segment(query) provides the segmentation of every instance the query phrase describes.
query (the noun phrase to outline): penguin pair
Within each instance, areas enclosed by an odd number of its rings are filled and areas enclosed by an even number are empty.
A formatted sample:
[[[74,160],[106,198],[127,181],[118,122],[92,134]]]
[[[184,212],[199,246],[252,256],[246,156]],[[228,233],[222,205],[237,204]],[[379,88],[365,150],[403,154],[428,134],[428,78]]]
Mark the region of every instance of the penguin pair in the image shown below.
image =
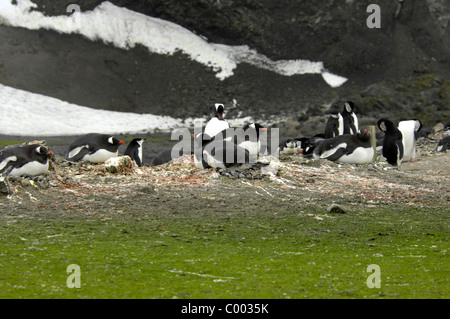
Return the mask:
[[[267,132],[268,128],[263,127],[260,123],[251,123],[245,125],[242,129],[238,128],[229,128],[221,131],[211,138],[216,141],[220,139],[228,142],[232,142],[241,147],[247,150],[252,156],[256,157],[259,155],[261,148],[261,132]],[[211,136],[210,135],[205,132],[206,136]]]
[[[6,176],[30,176],[32,177],[49,173],[48,172],[49,164],[49,158],[54,152],[50,152],[45,146],[34,144],[29,145],[8,147],[0,151],[0,174]]]
[[[220,168],[225,169],[234,167],[243,168],[243,169],[251,167],[251,164],[256,164],[256,158],[250,155],[249,151],[239,146],[233,142],[221,138],[215,140],[205,133],[200,133],[195,136],[194,159],[195,166],[202,169],[213,168]]]
[[[334,137],[345,134],[357,134],[359,131],[359,125],[357,115],[355,114],[355,110],[356,106],[352,101],[344,102],[344,108],[342,112],[335,111],[331,112],[330,116],[327,121],[324,134],[326,139]]]
[[[324,159],[340,163],[355,164],[367,164],[373,161],[374,151],[370,139],[370,133],[366,130],[362,130],[356,134],[346,134],[323,140],[314,150],[313,155],[314,159]]]
[[[74,162],[77,161],[85,161],[93,163],[102,163],[112,157],[117,157],[119,146],[126,143],[111,135],[95,133],[90,133],[76,139],[76,140],[71,143],[67,151],[66,160]],[[135,161],[138,166],[142,166],[142,144],[145,140],[138,138],[132,141],[126,149],[125,154],[131,157]]]
[[[244,169],[253,167],[257,162],[257,158],[260,151],[260,131],[267,131],[268,129],[257,123],[253,123],[247,125],[240,131],[233,128],[229,128],[222,131],[212,137],[205,133],[201,133],[194,137],[194,162],[196,167],[204,169],[209,167],[216,168],[226,168],[237,167]]]
[[[319,144],[325,140],[325,138],[324,134],[317,134],[313,136],[308,138],[303,138],[299,139],[301,140],[300,150],[297,151],[302,154],[304,158],[312,158],[314,154],[314,151]]]
[[[416,157],[416,137],[417,133],[422,127],[422,123],[418,119],[401,121],[397,126],[390,120],[383,118],[378,121],[377,124],[379,128],[384,134],[382,148],[382,154],[386,159],[388,163],[394,166],[399,166],[404,161],[414,161]]]

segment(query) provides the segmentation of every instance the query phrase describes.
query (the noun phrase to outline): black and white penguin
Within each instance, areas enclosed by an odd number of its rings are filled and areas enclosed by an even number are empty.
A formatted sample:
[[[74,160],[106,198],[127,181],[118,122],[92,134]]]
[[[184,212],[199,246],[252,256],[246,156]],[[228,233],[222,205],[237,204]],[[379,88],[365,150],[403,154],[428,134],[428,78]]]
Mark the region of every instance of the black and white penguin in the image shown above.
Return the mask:
[[[341,114],[343,118],[343,134],[356,134],[359,132],[359,128],[358,119],[354,111],[355,109],[355,104],[351,101],[349,101],[344,103],[344,109],[342,113]]]
[[[336,111],[332,112],[331,112],[325,127],[325,138],[330,138],[344,134],[344,121],[343,117],[340,112]]]
[[[35,144],[30,145],[10,147],[0,151],[0,174],[3,174],[11,176],[36,176],[46,174],[48,173],[49,161],[49,157],[54,154],[45,147]]]
[[[278,152],[278,154],[294,154],[303,153],[303,149],[305,149],[308,142],[308,138],[304,137],[300,137],[302,138],[290,138],[283,140],[279,143]]]
[[[258,156],[260,152],[261,148],[261,142],[260,138],[263,131],[268,131],[268,128],[263,127],[260,123],[251,123],[245,125],[242,129],[236,128],[230,128],[223,130],[211,138],[216,141],[222,139],[226,142],[232,142],[245,149],[247,149],[252,156]],[[205,134],[210,135],[205,132]]]
[[[417,137],[416,139],[417,133],[422,129],[422,124],[420,120],[415,119],[409,120],[399,121],[398,128],[402,134],[403,152],[403,157],[402,161],[414,161],[416,157],[416,143]]]
[[[138,167],[141,167],[143,164],[143,144],[146,140],[142,138],[134,138],[129,144],[126,149],[124,153],[124,155],[128,155],[135,162]]]
[[[403,146],[403,137],[401,132],[393,122],[387,119],[383,119],[378,120],[377,124],[380,130],[385,133],[383,141],[382,154],[386,159],[388,163],[394,166],[398,166],[402,163],[404,149]]]
[[[93,163],[103,163],[109,158],[118,156],[118,147],[125,142],[120,140],[113,136],[106,134],[90,133],[78,138],[70,144],[66,157],[67,161],[87,161]]]
[[[301,143],[301,152],[304,158],[309,158],[313,157],[315,148],[323,141],[325,140],[324,135],[325,134],[316,134],[315,136],[308,138],[303,138],[302,142]]]
[[[356,134],[346,134],[323,140],[314,150],[314,159],[324,159],[340,163],[355,164],[367,164],[373,161],[374,151],[370,139],[370,134],[366,129]]]
[[[282,140],[279,144],[278,150],[278,154],[296,154],[298,151],[297,142],[295,139],[289,138],[288,139]]]
[[[222,139],[222,136],[219,136],[219,139],[210,138],[206,133],[200,133],[195,137],[194,162],[196,167],[204,169],[207,168],[220,168],[225,169],[234,167],[244,169],[250,168],[257,163],[257,157],[250,155],[249,151],[237,145],[236,143]]]
[[[211,137],[215,136],[220,132],[224,130],[229,128],[229,123],[225,120],[223,115],[224,111],[224,105],[220,103],[216,103],[213,107],[213,116],[207,124],[205,128],[204,133]]]
[[[440,140],[436,149],[437,153],[438,152],[446,153],[448,149],[449,151],[450,149],[450,136],[446,136]]]

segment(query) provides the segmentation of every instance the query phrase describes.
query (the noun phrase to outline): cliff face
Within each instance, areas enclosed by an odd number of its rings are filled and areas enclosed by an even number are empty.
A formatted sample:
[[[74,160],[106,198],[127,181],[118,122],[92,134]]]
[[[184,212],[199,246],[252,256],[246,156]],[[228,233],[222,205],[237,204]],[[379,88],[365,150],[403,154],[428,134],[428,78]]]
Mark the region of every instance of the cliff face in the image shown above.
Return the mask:
[[[180,54],[170,57],[151,54],[144,48],[140,47],[125,51],[97,42],[93,43],[77,35],[68,36],[45,30],[35,31],[0,26],[0,35],[2,39],[1,54],[0,83],[60,98],[75,103],[97,108],[170,115],[180,117],[208,114],[212,102],[222,101],[230,106],[234,98],[238,104],[234,111],[247,115],[319,115],[325,112],[320,106],[351,98],[359,101],[361,111],[373,116],[391,111],[393,103],[405,109],[411,101],[419,103],[422,92],[411,89],[411,99],[400,102],[398,97],[384,96],[391,104],[375,102],[366,95],[374,90],[373,85],[381,85],[399,93],[403,90],[402,83],[408,88],[426,73],[437,83],[435,89],[440,90],[437,100],[442,112],[448,111],[448,82],[450,70],[450,36],[449,32],[450,0],[405,0],[398,17],[394,16],[399,8],[399,2],[395,0],[375,1],[381,7],[381,29],[367,28],[367,7],[372,1],[338,0],[311,1],[243,0],[194,0],[190,1],[160,0],[133,1],[113,0],[114,4],[155,17],[171,21],[207,38],[210,42],[237,45],[245,44],[274,60],[287,59],[307,59],[313,61],[323,61],[326,69],[350,79],[345,85],[337,89],[330,88],[318,77],[309,75],[285,77],[244,64],[238,67],[233,77],[220,82],[209,70]],[[74,0],[34,0],[39,10],[48,15],[66,15],[67,6]],[[78,1],[82,11],[91,10],[103,1],[97,0]]]

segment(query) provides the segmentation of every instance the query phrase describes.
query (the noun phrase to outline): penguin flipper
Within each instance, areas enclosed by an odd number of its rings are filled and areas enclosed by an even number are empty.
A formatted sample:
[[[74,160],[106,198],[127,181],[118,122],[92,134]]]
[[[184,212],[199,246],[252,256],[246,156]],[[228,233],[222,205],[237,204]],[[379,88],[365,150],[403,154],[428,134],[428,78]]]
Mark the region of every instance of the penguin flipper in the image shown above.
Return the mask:
[[[345,148],[338,148],[335,152],[330,155],[326,157],[321,157],[321,159],[324,159],[332,161],[336,161],[344,155],[348,154],[347,153]]]
[[[16,163],[17,159],[17,157],[15,156],[11,156],[9,157],[4,159],[0,164],[0,174],[8,175],[12,170],[14,167],[14,163]]]
[[[77,161],[82,160],[84,156],[90,154],[91,152],[88,147],[89,146],[85,145],[73,149],[67,154],[66,159],[66,160],[71,161]]]

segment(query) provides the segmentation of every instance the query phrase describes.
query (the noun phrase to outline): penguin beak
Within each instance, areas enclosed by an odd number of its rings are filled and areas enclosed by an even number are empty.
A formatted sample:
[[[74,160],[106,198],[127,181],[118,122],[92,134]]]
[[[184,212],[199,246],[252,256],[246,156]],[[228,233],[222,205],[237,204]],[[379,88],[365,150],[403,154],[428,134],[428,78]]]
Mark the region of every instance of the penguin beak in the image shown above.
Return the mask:
[[[302,150],[298,150],[297,153],[303,153],[303,151]]]
[[[264,131],[268,131],[270,129],[266,128],[262,128],[259,130]]]
[[[195,135],[193,134],[191,134],[192,138],[195,138]]]
[[[45,154],[49,155],[53,155],[54,153],[50,151]]]
[[[124,141],[119,141],[118,144],[124,144],[126,142]]]
[[[220,114],[218,114],[219,121],[220,120],[222,120],[222,118]]]

